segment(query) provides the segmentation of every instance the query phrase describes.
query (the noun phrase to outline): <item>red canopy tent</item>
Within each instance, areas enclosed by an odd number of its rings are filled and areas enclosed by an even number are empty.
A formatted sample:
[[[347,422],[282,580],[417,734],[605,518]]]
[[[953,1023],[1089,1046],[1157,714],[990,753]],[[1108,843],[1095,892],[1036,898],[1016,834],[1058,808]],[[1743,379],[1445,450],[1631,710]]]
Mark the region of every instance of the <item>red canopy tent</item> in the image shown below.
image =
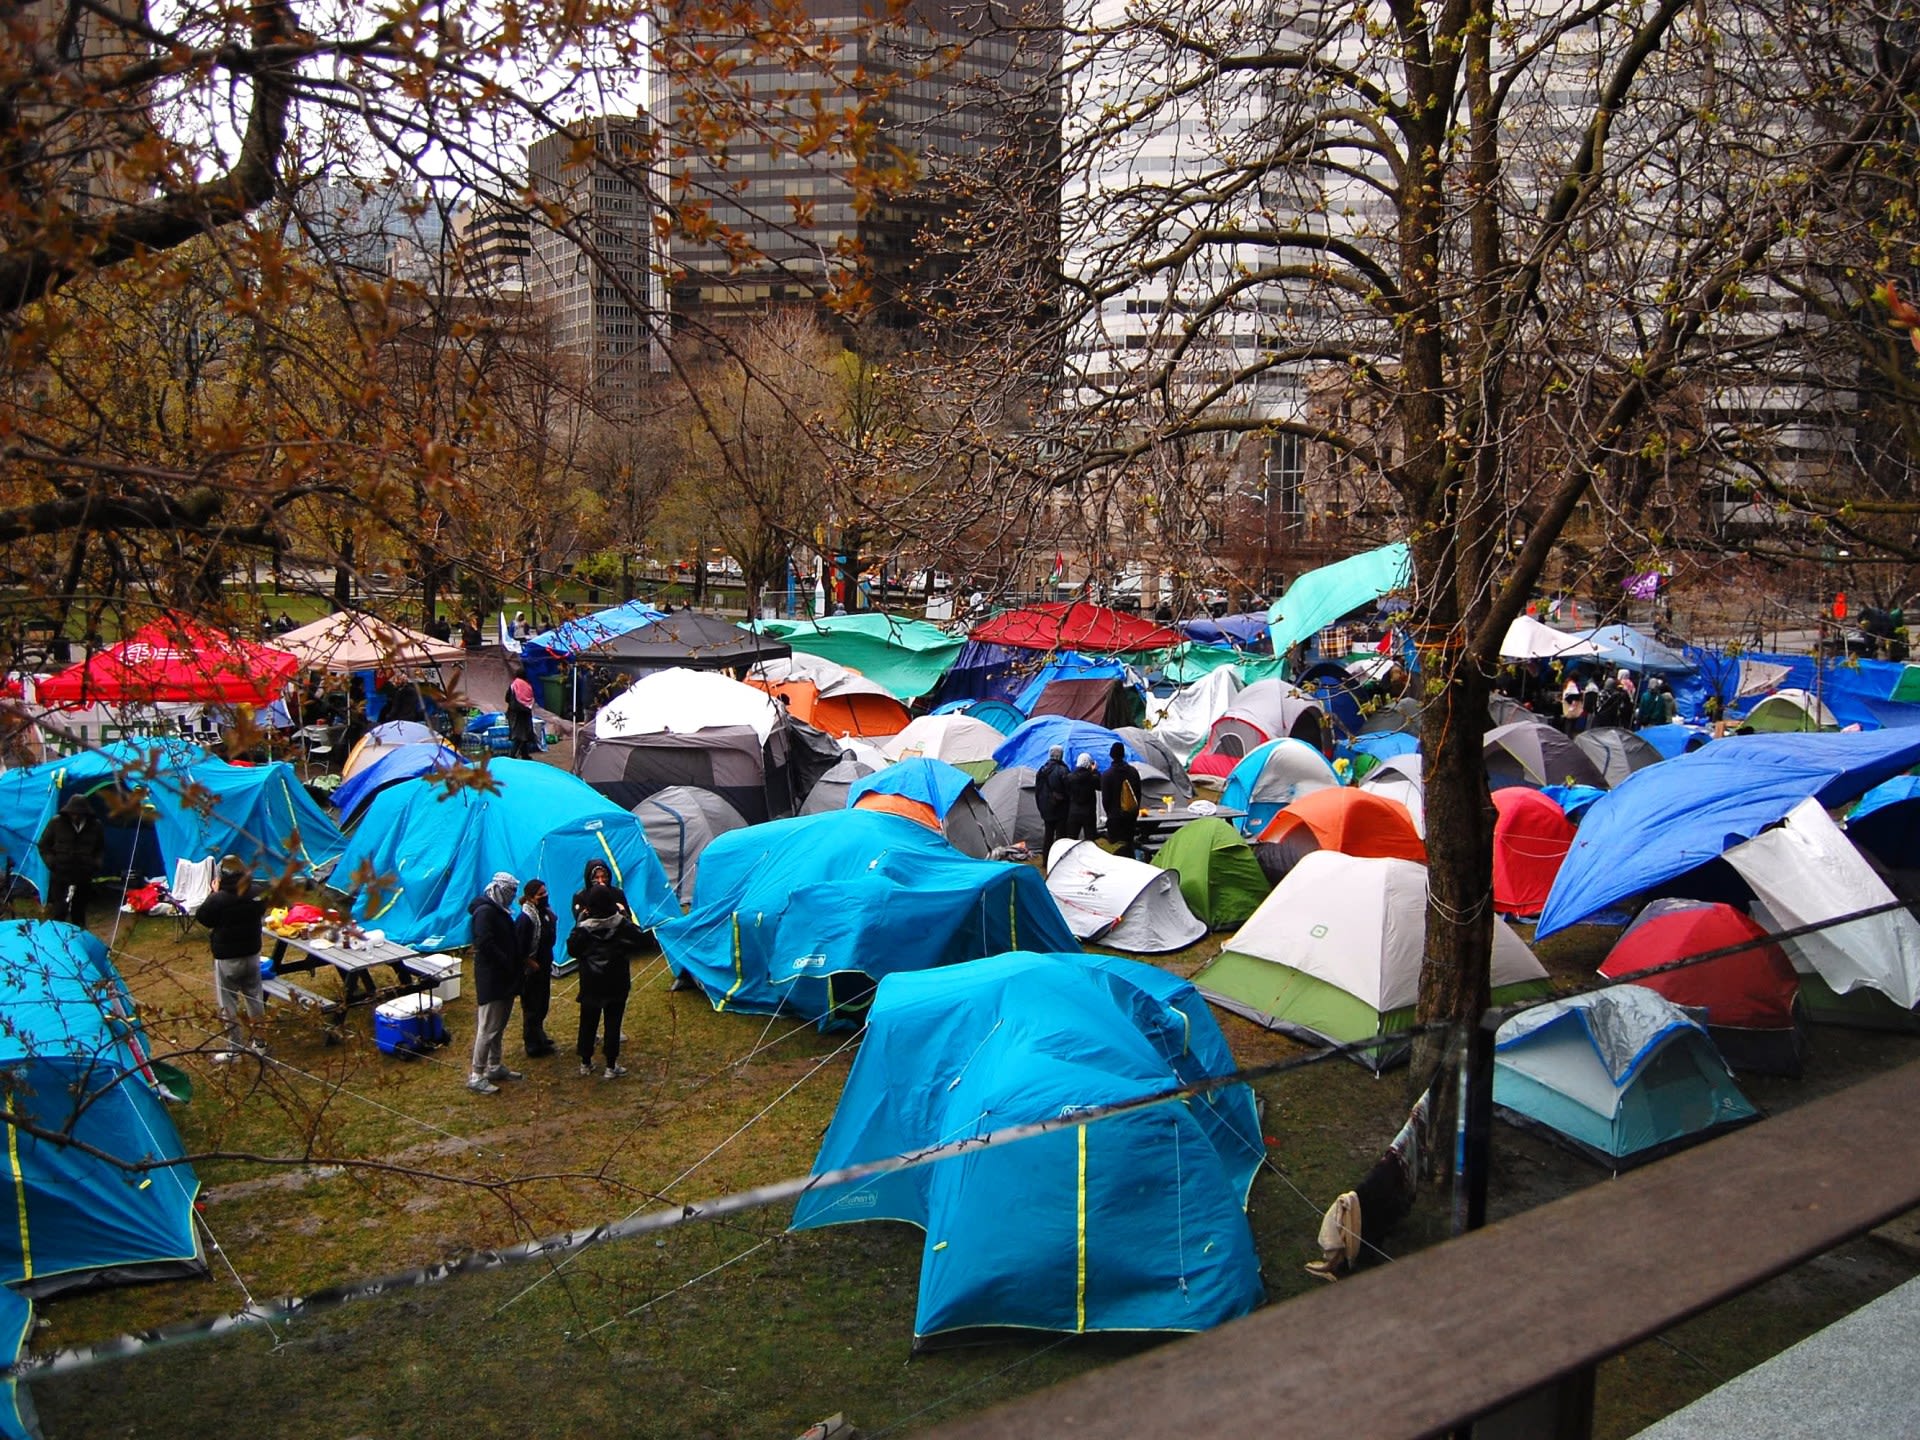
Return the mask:
[[[1041,651],[1076,650],[1104,655],[1171,648],[1184,642],[1186,637],[1179,631],[1089,602],[1044,603],[1005,612],[975,627],[968,636],[973,641]]]
[[[144,703],[267,704],[277,698],[284,684],[301,669],[297,656],[214,630],[182,617],[168,616],[147,625],[128,638],[37,684],[37,699],[44,704],[86,703],[113,704]]]

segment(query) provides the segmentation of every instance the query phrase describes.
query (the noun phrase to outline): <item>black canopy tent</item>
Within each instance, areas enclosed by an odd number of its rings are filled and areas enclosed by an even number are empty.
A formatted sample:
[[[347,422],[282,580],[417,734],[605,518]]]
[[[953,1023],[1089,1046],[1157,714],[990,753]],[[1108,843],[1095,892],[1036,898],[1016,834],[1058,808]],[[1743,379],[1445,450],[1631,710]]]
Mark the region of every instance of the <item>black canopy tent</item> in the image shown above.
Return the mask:
[[[683,610],[595,644],[573,655],[574,661],[631,672],[640,672],[673,667],[712,670],[740,671],[759,661],[787,657],[793,652],[788,644],[772,637],[744,630],[723,616]]]

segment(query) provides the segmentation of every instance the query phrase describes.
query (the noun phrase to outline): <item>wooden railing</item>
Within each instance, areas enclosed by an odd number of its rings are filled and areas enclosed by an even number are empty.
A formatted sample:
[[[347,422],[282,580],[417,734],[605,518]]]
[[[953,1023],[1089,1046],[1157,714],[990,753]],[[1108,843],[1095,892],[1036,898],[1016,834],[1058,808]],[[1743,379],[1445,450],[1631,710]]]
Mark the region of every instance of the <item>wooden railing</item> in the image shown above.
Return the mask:
[[[1920,1062],[1915,1063],[1629,1174],[1201,1335],[1168,1345],[991,1411],[928,1431],[936,1440],[1026,1440],[1064,1436],[1273,1440],[1275,1436],[1396,1440],[1466,1431],[1478,1437],[1581,1437],[1591,1432],[1593,1368],[1600,1362],[1920,1204]]]

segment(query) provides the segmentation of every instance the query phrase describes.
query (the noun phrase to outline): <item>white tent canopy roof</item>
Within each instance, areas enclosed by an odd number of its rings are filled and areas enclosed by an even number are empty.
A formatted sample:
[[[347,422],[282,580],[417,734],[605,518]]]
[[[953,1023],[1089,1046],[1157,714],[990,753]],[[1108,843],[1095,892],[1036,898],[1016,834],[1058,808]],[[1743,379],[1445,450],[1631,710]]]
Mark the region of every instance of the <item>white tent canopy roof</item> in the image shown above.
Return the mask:
[[[712,728],[734,726],[752,728],[762,744],[781,722],[783,708],[765,692],[717,673],[675,668],[648,673],[597,713],[594,720],[594,734],[604,739],[663,733],[685,735]]]
[[[1501,645],[1500,654],[1501,659],[1522,661],[1590,658],[1600,656],[1604,653],[1601,647],[1580,635],[1557,630],[1527,615],[1515,617]]]
[[[1724,858],[1736,868],[1754,892],[1763,913],[1757,916],[1770,930],[1792,929],[1893,902],[1895,897],[1814,798],[1796,805],[1782,824],[1726,851]],[[1862,988],[1878,990],[1906,1010],[1920,1003],[1920,925],[1907,910],[1895,910],[1781,942],[1799,971],[1816,973],[1838,995]]]
[[[432,664],[465,660],[464,648],[361,612],[341,611],[276,637],[274,647],[298,656],[304,668],[339,673],[378,669],[417,669]]]

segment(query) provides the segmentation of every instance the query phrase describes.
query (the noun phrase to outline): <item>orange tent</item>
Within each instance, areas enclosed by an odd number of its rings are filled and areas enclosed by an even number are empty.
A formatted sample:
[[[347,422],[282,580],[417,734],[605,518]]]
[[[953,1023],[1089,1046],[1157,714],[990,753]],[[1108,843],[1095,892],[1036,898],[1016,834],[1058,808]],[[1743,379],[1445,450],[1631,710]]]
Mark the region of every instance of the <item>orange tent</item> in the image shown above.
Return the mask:
[[[870,793],[861,796],[852,808],[892,814],[915,821],[940,834],[945,834],[941,819],[932,806],[923,801],[896,794]]]
[[[748,683],[784,700],[793,717],[834,737],[855,736],[885,737],[899,733],[910,721],[909,711],[897,698],[874,689],[829,686],[826,693],[813,680],[797,679],[773,681],[749,677]]]
[[[1308,793],[1277,813],[1256,838],[1262,842],[1282,841],[1303,827],[1311,833],[1321,849],[1358,857],[1391,857],[1426,863],[1427,853],[1404,804],[1365,790],[1330,787]]]

